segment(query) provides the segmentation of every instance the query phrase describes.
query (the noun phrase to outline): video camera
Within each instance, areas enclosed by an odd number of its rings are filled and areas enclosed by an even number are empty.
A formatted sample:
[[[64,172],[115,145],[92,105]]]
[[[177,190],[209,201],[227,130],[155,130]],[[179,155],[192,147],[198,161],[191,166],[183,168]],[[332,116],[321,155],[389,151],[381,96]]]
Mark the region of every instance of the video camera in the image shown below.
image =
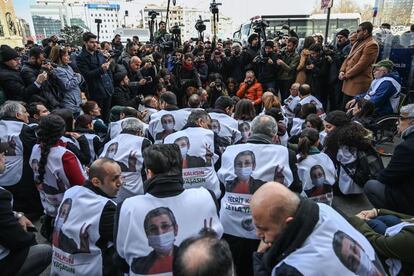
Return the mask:
[[[266,21],[260,20],[256,20],[258,21],[253,22],[253,26],[252,27],[254,31],[254,32],[259,33],[264,30],[268,27],[269,27],[269,23]]]
[[[257,56],[253,59],[253,63],[260,63],[264,64],[268,63],[268,62],[270,58],[271,57],[264,57],[263,55],[259,55]]]
[[[219,9],[218,6],[223,4],[221,3],[216,3],[215,0],[213,0],[213,1],[210,5],[210,12],[213,14],[217,14],[219,13]]]
[[[195,25],[195,29],[199,32],[200,32],[200,33],[205,31],[206,29],[206,25],[204,24],[205,20],[204,22],[201,18],[197,20]]]
[[[150,20],[155,20],[155,18],[159,15],[161,14],[153,10],[149,10],[151,11],[148,11],[148,16],[152,19]]]
[[[181,35],[181,31],[179,26],[178,25],[177,23],[176,25],[175,25],[171,27],[170,32],[171,34],[180,36]]]

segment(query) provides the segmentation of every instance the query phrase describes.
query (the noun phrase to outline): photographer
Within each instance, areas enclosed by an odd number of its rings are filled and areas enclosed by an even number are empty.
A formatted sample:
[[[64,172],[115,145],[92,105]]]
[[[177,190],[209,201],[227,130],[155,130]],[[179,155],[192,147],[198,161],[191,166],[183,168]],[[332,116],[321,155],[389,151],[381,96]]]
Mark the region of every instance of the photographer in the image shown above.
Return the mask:
[[[252,33],[248,38],[248,44],[249,44],[245,49],[244,47],[241,56],[242,54],[242,69],[247,70],[253,69],[252,68],[252,63],[254,58],[258,55],[260,50],[259,42],[260,36],[256,33]]]
[[[141,73],[146,82],[142,87],[142,93],[144,97],[148,95],[154,95],[155,93],[155,85],[156,85],[155,81],[154,81],[157,75],[157,71],[155,66],[155,62],[152,55],[149,55],[144,58],[143,59],[144,64],[140,70]]]
[[[281,50],[280,58],[276,61],[280,68],[277,79],[278,79],[279,83],[280,92],[282,97],[282,101],[290,95],[289,90],[291,86],[295,81],[296,75],[296,69],[299,63],[300,56],[296,53],[296,49],[298,44],[298,39],[295,37],[290,37],[287,42],[287,46]]]
[[[118,60],[118,64],[121,64],[127,67],[129,62],[132,57],[137,55],[138,51],[138,45],[133,42],[128,42],[124,50],[120,56]]]
[[[276,78],[278,69],[277,60],[277,55],[273,52],[274,45],[273,41],[266,41],[264,47],[264,51],[253,60],[255,72],[256,72],[258,77],[258,81],[262,84],[264,90],[271,88],[276,90]]]
[[[224,57],[224,53],[218,49],[216,48],[213,53],[211,60],[208,61],[208,70],[209,74],[213,73],[217,73],[221,75],[225,80],[226,76],[225,63]]]
[[[206,83],[208,79],[209,71],[208,66],[205,59],[205,54],[204,56],[203,52],[199,52],[201,53],[197,56],[196,57],[194,61],[196,65],[196,68],[199,74],[201,82],[204,83]]]
[[[234,79],[239,83],[243,82],[244,76],[244,71],[242,67],[241,46],[239,43],[233,43],[231,49],[231,54],[229,58],[227,58],[228,62],[227,61],[227,65],[229,69],[229,77],[233,78]]]
[[[157,44],[160,44],[166,41],[167,40],[166,38],[167,32],[166,27],[166,23],[164,21],[160,21],[159,24],[159,29],[155,32],[154,36],[156,45]]]
[[[218,78],[217,74],[213,74],[216,78],[212,81],[211,81],[206,90],[207,90],[208,95],[209,103],[210,106],[214,106],[214,104],[219,97],[222,96],[228,96],[225,85],[220,78]]]

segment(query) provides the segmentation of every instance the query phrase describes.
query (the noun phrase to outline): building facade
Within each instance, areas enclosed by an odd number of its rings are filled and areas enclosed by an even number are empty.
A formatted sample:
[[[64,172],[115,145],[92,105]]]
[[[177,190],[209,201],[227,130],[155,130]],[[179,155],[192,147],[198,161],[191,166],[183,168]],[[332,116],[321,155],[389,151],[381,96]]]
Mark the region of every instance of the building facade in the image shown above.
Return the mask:
[[[0,1],[0,44],[6,44],[12,47],[19,47],[23,46],[23,42],[22,31],[18,18],[16,17],[13,2],[13,0],[9,0],[7,1]]]

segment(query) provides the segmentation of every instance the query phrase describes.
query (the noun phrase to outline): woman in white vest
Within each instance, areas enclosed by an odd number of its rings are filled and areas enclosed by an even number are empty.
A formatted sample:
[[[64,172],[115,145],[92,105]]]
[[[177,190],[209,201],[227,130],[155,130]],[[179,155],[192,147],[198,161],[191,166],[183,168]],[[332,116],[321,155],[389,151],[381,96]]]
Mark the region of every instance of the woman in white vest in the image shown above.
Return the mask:
[[[205,228],[212,228],[221,237],[223,230],[219,218],[214,194],[204,188],[184,189],[182,175],[182,160],[179,147],[173,143],[164,145],[153,145],[144,151],[145,166],[147,170],[148,178],[145,184],[145,194],[126,199],[120,208],[117,229],[116,245],[119,256],[129,264],[129,275],[172,275],[172,264],[175,251],[183,240],[198,233]]]
[[[122,180],[121,169],[115,161],[107,158],[103,158],[96,161],[91,165],[89,173],[89,179],[84,186],[75,186],[66,191],[58,212],[53,233],[53,258],[51,271],[51,275],[92,275],[96,276],[105,275],[117,275],[117,269],[113,263],[112,256],[114,252],[113,239],[115,212],[116,214],[116,204],[110,199],[116,196],[122,184]]]
[[[264,184],[253,196],[250,204],[258,238],[263,240],[253,257],[256,271],[261,271],[262,275],[315,275],[321,276],[342,275],[346,276],[357,275],[375,275],[382,276],[386,274],[376,256],[375,251],[367,239],[347,222],[344,218],[328,205],[315,202],[311,200],[302,198],[289,190],[283,185],[273,182]]]
[[[85,136],[78,133],[74,132],[75,122],[72,112],[68,109],[55,109],[51,113],[61,117],[65,122],[65,131],[61,138],[60,138],[62,142],[66,143],[67,149],[74,153],[81,163],[81,164],[86,166],[90,164],[90,160],[91,158],[90,153],[89,144]]]
[[[346,195],[349,194],[359,194],[363,192],[363,188],[355,183],[353,179],[353,174],[355,173],[358,162],[358,151],[367,151],[371,146],[371,141],[372,133],[361,126],[360,124],[350,121],[345,112],[341,111],[333,111],[328,113],[324,121],[325,129],[328,134],[325,141],[324,148],[324,152],[329,156],[336,166],[338,173],[338,184],[340,192]]]
[[[312,128],[318,131],[319,135],[319,148],[323,149],[324,142],[327,134],[325,130],[324,131],[324,126],[323,121],[318,115],[314,114],[309,114],[306,118],[305,123],[307,128]]]
[[[235,113],[233,114],[233,118],[238,121],[238,129],[240,132],[242,136],[242,138],[240,142],[245,143],[246,143],[247,139],[251,136],[251,125],[250,127],[251,122],[255,117],[256,113],[254,107],[249,100],[245,99],[240,99],[242,100],[238,101],[235,107]]]
[[[218,159],[218,155],[214,153],[214,133],[208,128],[211,123],[210,117],[206,111],[202,110],[194,110],[189,116],[187,125],[181,130],[166,137],[164,141],[165,144],[170,144],[174,143],[179,145],[183,162],[183,170],[184,188],[194,188],[203,187],[212,191],[213,191],[218,199],[221,195],[220,185],[214,166]]]
[[[304,128],[299,139],[298,150],[298,173],[303,185],[303,191],[308,197],[318,202],[322,202],[331,205],[333,198],[332,186],[336,183],[336,169],[330,157],[318,149],[319,143],[319,134],[314,128]]]
[[[293,143],[297,143],[298,139],[298,137],[300,134],[303,128],[305,128],[305,121],[306,117],[310,114],[316,114],[316,109],[314,104],[308,103],[309,104],[300,105],[300,110],[297,117],[293,118],[291,128],[289,133],[291,137],[289,141]]]
[[[143,180],[143,176],[145,180],[145,173],[143,167],[143,152],[145,148],[151,145],[151,142],[147,139],[143,137],[143,124],[138,118],[125,118],[122,123],[122,132],[113,139],[106,143],[100,157],[106,157],[115,160],[120,165],[124,179],[124,183],[119,192],[116,199],[116,202],[120,202],[129,197],[144,194]]]
[[[112,122],[109,124],[108,137],[109,139],[113,139],[119,135],[122,131],[122,124],[126,119],[131,118],[138,118],[140,114],[137,110],[131,107],[120,107],[122,108],[119,115],[119,120]],[[148,124],[141,122],[143,125],[143,132],[146,136],[148,129]]]
[[[92,116],[91,116],[87,114],[82,114],[76,119],[75,124],[75,131],[80,134],[84,135],[88,142],[91,157],[90,164],[97,159],[98,155],[98,151],[99,152],[103,146],[103,145],[100,138],[95,132],[93,128],[93,121]]]
[[[85,174],[79,161],[73,153],[66,148],[66,144],[60,140],[61,135],[65,132],[65,124],[62,118],[57,115],[51,114],[42,118],[39,123],[38,134],[39,143],[34,146],[29,162],[33,170],[36,186],[40,194],[41,199],[45,212],[49,219],[44,224],[45,235],[49,238],[51,229],[48,229],[51,219],[56,217],[58,208],[62,200],[65,191],[71,187],[77,185],[83,185],[85,180]]]

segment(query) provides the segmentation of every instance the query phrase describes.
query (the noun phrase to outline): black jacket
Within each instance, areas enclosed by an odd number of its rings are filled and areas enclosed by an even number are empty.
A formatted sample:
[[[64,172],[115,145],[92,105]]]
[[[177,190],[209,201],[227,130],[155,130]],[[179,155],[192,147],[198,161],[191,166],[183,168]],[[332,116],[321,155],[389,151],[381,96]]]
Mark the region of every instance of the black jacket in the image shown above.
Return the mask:
[[[30,98],[35,94],[40,93],[41,89],[37,87],[34,83],[32,83],[26,86],[21,76],[19,71],[11,69],[4,64],[0,64],[0,87],[4,92],[6,96],[7,100],[14,100],[18,101],[29,102]]]
[[[0,261],[0,270],[2,275],[15,275],[22,265],[26,258],[30,247],[33,245],[37,244],[34,233],[24,231],[22,227],[14,216],[11,203],[12,199],[12,194],[4,189],[0,188],[0,245],[10,250],[10,252],[8,256]]]
[[[101,52],[97,51],[92,55],[83,47],[81,53],[77,56],[76,61],[77,65],[87,84],[88,92],[90,99],[102,99],[110,97],[113,93],[113,86],[112,73],[110,70],[104,71],[100,66],[107,61]]]
[[[277,63],[276,64],[277,58],[276,54],[272,53],[269,55],[262,53],[260,57],[264,58],[262,59],[256,60],[255,59],[254,68],[255,72],[259,82],[262,83],[267,83],[271,82],[276,81],[277,75],[279,69]],[[273,64],[269,64],[266,59],[271,59],[273,62]],[[267,62],[263,62],[263,60],[264,59]]]
[[[129,88],[130,87],[120,86],[120,85],[115,87],[114,93],[112,97],[112,106],[118,105],[121,106],[127,106],[132,107],[137,109],[140,101],[140,99],[136,97],[133,97],[132,92]]]
[[[300,193],[302,192],[302,184],[300,180],[298,175],[296,154],[293,150],[289,149],[288,148],[289,156],[289,166],[293,176],[293,180],[290,186],[289,185],[289,189],[293,191],[293,192]],[[273,143],[269,137],[265,135],[261,134],[253,134],[247,141],[247,143],[258,144],[273,144]]]
[[[23,167],[22,176],[18,183],[11,186],[4,187],[13,194],[13,209],[26,213],[29,217],[41,215],[43,212],[43,208],[41,204],[40,199],[39,193],[35,187],[34,182],[33,171],[29,164],[29,160],[32,152],[33,146],[37,143],[37,138],[35,134],[34,129],[24,124],[19,137],[23,146]],[[15,121],[19,121],[14,118],[5,118],[2,120]]]
[[[414,167],[414,132],[406,137],[403,142],[396,147],[393,155],[387,167],[380,172],[377,180],[385,184],[385,195],[387,202],[396,207],[393,211],[407,214],[414,215],[414,173],[413,175]]]

